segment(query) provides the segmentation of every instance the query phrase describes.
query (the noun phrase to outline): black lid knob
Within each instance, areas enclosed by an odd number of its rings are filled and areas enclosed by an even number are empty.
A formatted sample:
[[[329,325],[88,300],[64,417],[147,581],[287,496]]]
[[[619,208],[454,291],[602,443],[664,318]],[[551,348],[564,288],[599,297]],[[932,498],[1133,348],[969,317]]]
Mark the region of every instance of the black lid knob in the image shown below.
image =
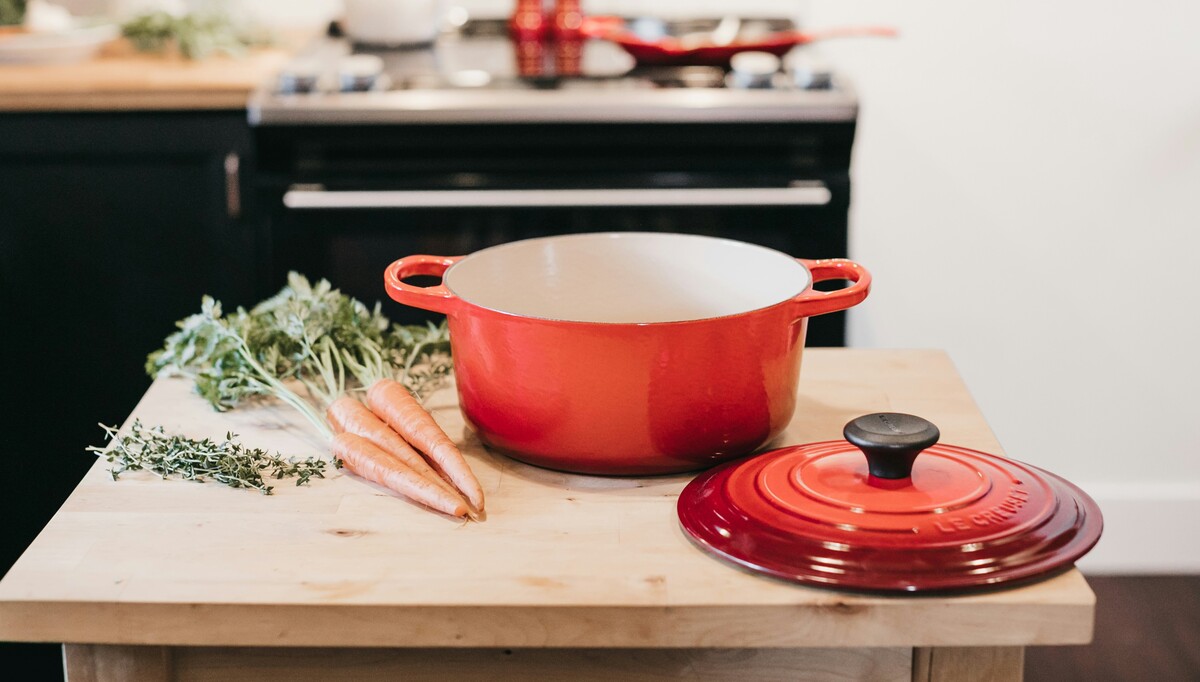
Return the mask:
[[[920,452],[938,442],[941,434],[936,426],[923,418],[903,413],[874,413],[859,417],[846,424],[843,431],[845,439],[863,451],[868,461],[868,468],[872,476],[884,479],[902,479],[910,477],[913,461]]]

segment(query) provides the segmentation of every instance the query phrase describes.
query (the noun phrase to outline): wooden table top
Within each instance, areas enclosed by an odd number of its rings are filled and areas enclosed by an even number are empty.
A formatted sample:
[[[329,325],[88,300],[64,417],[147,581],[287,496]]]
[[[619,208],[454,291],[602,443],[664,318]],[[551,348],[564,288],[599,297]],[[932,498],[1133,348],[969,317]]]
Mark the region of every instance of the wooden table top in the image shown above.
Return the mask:
[[[484,449],[465,427],[452,390],[442,390],[427,403],[445,430],[458,441],[488,495],[488,519],[466,523],[431,512],[339,471],[304,488],[278,484],[274,495],[133,473],[114,481],[100,458],[52,520],[0,583],[0,640],[180,645],[454,647],[783,647],[1005,646],[1086,643],[1091,637],[1095,596],[1076,569],[1031,585],[958,597],[868,596],[792,584],[741,570],[703,553],[683,535],[675,514],[675,499],[693,474],[650,478],[607,478],[559,473],[528,466]],[[995,453],[1002,451],[948,357],[937,350],[806,349],[796,418],[773,446],[837,438],[848,419],[874,410],[918,413],[939,425],[943,441]],[[275,404],[216,414],[180,379],[158,379],[129,418],[187,435],[221,438],[231,430],[247,444],[299,457],[326,453],[320,436],[287,408]],[[43,453],[47,456],[90,456],[85,453]]]
[[[0,111],[87,111],[244,109],[253,90],[273,77],[311,35],[297,33],[281,37],[278,46],[252,49],[237,57],[218,54],[195,60],[188,60],[176,54],[137,53],[123,38],[109,44],[94,58],[76,63],[48,64],[0,63]]]

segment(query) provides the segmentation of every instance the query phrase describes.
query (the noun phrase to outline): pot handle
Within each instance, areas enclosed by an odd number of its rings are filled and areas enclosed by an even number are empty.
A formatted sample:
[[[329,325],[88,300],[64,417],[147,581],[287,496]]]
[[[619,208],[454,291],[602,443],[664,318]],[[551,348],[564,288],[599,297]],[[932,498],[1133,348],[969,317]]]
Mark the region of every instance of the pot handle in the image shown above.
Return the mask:
[[[797,259],[799,263],[808,269],[812,277],[812,284],[829,280],[849,280],[852,285],[838,290],[826,292],[810,288],[793,299],[799,317],[807,317],[829,313],[847,309],[863,301],[869,293],[871,282],[871,276],[865,268],[856,262],[846,259],[837,258],[817,260]]]
[[[425,255],[412,255],[400,259],[394,262],[385,269],[384,278],[385,289],[390,298],[405,305],[441,313],[449,314],[456,310],[461,300],[447,289],[444,284],[426,287],[420,287],[404,283],[404,278],[420,275],[442,276],[449,267],[463,258],[463,256],[448,257]]]

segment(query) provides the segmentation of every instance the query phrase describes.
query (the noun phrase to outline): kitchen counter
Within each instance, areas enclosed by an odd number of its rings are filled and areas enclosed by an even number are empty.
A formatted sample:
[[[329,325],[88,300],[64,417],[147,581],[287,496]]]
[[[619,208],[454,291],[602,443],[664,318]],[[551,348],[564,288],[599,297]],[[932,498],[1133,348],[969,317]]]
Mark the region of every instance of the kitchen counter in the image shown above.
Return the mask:
[[[962,596],[877,596],[806,587],[739,570],[700,551],[682,533],[675,514],[675,500],[692,475],[626,479],[572,475],[527,466],[483,448],[464,425],[450,388],[433,395],[428,404],[443,428],[459,442],[488,497],[488,519],[469,523],[432,513],[340,471],[302,488],[281,481],[273,496],[134,473],[114,482],[100,459],[0,584],[0,640],[63,642],[70,679],[109,679],[134,670],[140,679],[319,679],[353,671],[357,679],[453,679],[486,670],[490,679],[652,679],[733,675],[760,679],[950,680],[1020,680],[1025,646],[1087,643],[1093,634],[1094,594],[1074,568],[1029,585]],[[941,427],[942,441],[995,453],[1003,452],[947,356],[938,350],[806,349],[798,410],[777,445],[838,438],[847,420],[871,411],[920,413]],[[277,403],[216,414],[179,378],[158,378],[130,417],[174,432],[219,438],[232,431],[248,444],[299,457],[326,452],[318,433]]]
[[[244,109],[252,91],[274,75],[279,68],[310,35],[295,34],[282,37],[277,47],[254,49],[239,57],[216,55],[200,60],[189,61],[179,56],[138,53],[123,39],[109,44],[92,60],[67,64],[0,64],[0,111],[108,111]]]

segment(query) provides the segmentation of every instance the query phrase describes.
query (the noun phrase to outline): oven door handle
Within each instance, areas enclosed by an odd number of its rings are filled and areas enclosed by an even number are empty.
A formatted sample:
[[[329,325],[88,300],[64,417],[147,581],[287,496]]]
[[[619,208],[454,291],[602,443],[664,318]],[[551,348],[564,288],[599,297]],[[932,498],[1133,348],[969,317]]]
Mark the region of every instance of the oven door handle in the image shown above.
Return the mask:
[[[712,188],[466,190],[405,190],[359,191],[327,190],[318,186],[293,186],[284,194],[283,204],[291,209],[471,208],[603,207],[656,206],[824,206],[831,202],[831,192],[821,181],[795,181],[784,187]]]

